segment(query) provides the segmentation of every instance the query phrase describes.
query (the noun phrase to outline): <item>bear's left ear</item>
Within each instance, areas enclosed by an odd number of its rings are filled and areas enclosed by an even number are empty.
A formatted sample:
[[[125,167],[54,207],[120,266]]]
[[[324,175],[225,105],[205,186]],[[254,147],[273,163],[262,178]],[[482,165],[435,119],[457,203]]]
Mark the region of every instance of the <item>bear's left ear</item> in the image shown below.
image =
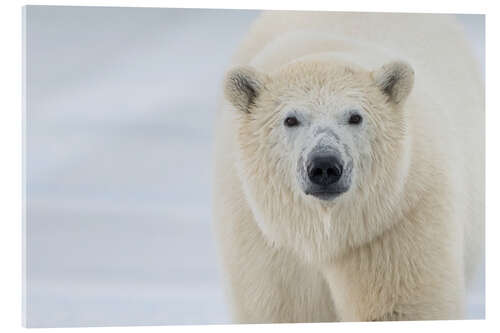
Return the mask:
[[[372,72],[372,76],[376,84],[379,88],[388,98],[392,102],[397,104],[404,102],[412,90],[414,82],[414,71],[412,67],[405,62],[400,61],[397,61],[386,64],[379,69]]]
[[[245,113],[249,113],[254,105],[256,100],[265,88],[265,85],[269,78],[263,73],[261,73],[249,66],[241,66],[232,69],[228,72],[224,81],[224,90],[225,96],[232,105],[237,109]]]

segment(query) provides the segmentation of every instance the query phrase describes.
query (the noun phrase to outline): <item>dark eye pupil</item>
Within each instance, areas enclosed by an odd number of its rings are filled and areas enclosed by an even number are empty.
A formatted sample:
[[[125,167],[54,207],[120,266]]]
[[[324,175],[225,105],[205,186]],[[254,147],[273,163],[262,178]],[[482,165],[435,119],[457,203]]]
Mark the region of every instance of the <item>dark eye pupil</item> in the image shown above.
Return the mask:
[[[360,115],[354,114],[356,115],[351,115],[349,119],[349,124],[358,124],[362,121],[362,117]]]
[[[292,127],[298,125],[298,121],[296,117],[287,117],[285,120],[285,125],[289,127]]]

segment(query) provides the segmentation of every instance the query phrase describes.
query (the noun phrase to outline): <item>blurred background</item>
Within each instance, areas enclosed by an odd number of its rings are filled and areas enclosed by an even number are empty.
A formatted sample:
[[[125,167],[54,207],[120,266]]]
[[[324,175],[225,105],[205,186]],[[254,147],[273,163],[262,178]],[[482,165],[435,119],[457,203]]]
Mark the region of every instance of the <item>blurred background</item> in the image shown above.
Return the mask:
[[[26,187],[27,223],[26,230],[27,326],[34,327],[189,324],[230,323],[211,226],[212,129],[222,77],[232,55],[258,11],[227,10],[27,6],[26,11],[27,90],[26,99]],[[484,76],[484,15],[459,15],[479,61]],[[484,318],[484,274],[480,274],[468,298],[468,318]]]

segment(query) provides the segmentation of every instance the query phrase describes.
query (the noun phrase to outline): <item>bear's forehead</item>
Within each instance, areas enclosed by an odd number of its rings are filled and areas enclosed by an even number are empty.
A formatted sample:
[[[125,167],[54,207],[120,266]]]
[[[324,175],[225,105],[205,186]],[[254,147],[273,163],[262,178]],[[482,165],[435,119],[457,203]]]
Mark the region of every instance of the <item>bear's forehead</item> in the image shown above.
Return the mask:
[[[301,91],[307,93],[316,91],[343,93],[357,93],[368,92],[373,84],[369,72],[349,65],[343,64],[316,62],[304,62],[302,63],[296,63],[285,66],[271,75],[271,81],[270,89],[279,92],[284,92],[294,90],[298,93]]]
[[[368,71],[342,64],[310,62],[312,63],[298,63],[286,66],[280,69],[271,75],[271,81],[268,87],[274,99],[280,102],[289,102],[303,104],[339,106],[365,104],[369,98],[373,93],[373,81]]]

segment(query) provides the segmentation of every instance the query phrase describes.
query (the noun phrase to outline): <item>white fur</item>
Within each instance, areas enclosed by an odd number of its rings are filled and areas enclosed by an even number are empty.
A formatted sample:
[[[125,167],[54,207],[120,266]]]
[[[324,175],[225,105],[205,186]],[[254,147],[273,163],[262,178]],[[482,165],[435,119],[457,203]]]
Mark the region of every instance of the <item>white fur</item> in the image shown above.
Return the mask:
[[[229,73],[226,83],[226,96],[217,119],[214,209],[214,218],[235,321],[249,323],[287,322],[445,319],[463,318],[466,282],[483,250],[484,216],[484,119],[482,82],[461,30],[452,18],[444,15],[270,12],[263,14],[255,23],[235,58],[234,65],[247,65]],[[325,202],[303,193],[296,168],[301,153],[321,138],[313,136],[314,128],[327,126],[333,130],[354,157],[351,189],[331,202]],[[390,68],[403,71],[401,85],[389,96],[382,88]],[[283,128],[283,117],[293,111],[302,117],[305,125],[291,133]],[[366,121],[356,129],[344,125],[345,111],[359,109]],[[240,78],[250,78],[256,94],[255,102],[242,92]],[[416,72],[413,85],[413,72],[406,70],[405,62]]]

